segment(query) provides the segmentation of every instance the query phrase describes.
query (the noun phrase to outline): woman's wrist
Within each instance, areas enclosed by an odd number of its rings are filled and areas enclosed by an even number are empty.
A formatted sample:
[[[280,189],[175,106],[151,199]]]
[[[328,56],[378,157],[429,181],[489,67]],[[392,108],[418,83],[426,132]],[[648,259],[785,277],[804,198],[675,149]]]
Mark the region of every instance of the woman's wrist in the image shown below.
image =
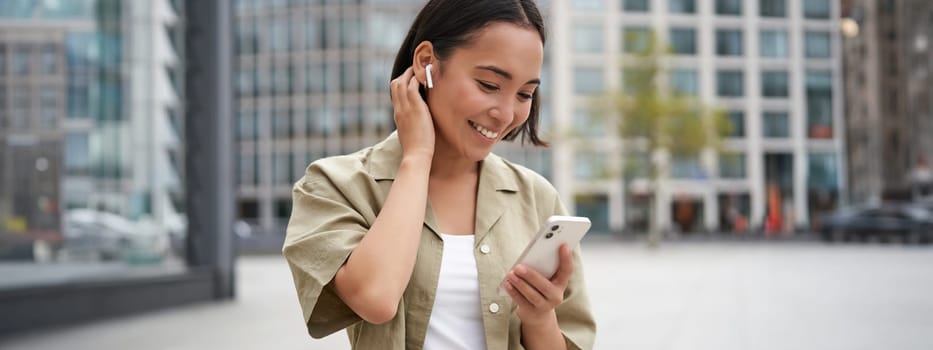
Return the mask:
[[[543,329],[559,329],[555,310],[551,310],[551,311],[538,317],[527,317],[521,320],[523,326],[527,326],[532,328],[536,330]]]
[[[433,158],[433,155],[421,154],[407,154],[403,156],[399,166],[399,172],[407,171],[423,172],[429,172],[430,170]]]
[[[526,349],[541,349],[548,348],[565,349],[564,339],[557,320],[556,314],[553,310],[540,318],[528,319],[523,319],[521,324],[522,342]]]

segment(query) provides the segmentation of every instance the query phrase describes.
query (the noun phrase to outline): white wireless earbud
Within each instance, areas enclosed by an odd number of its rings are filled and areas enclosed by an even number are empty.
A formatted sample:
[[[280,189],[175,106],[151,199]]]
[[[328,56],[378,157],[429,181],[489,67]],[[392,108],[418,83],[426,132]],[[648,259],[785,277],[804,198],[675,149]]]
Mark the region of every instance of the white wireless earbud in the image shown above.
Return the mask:
[[[429,64],[425,67],[426,71],[427,86],[429,89],[433,88],[433,81],[431,73],[432,65],[433,64]]]

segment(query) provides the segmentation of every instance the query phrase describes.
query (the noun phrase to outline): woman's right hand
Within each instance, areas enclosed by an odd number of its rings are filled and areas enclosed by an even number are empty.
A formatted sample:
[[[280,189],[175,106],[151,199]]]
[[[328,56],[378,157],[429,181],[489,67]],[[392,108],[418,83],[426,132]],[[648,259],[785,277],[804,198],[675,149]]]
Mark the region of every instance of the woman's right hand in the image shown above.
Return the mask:
[[[394,113],[394,117],[404,157],[413,156],[425,156],[429,160],[433,158],[435,142],[435,133],[433,120],[428,107],[418,91],[420,83],[415,77],[413,68],[409,67],[403,74],[390,82],[390,90]]]

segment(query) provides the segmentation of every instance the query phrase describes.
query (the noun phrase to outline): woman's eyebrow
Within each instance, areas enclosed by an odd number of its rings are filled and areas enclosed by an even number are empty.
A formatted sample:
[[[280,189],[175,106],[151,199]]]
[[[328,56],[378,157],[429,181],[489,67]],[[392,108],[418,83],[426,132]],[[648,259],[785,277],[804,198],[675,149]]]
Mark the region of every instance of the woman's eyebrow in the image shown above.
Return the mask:
[[[513,80],[513,76],[508,72],[498,67],[494,66],[477,66],[474,68],[478,69],[487,70],[497,74],[509,80]],[[530,84],[536,84],[540,85],[540,79],[536,78],[525,83],[525,85]]]

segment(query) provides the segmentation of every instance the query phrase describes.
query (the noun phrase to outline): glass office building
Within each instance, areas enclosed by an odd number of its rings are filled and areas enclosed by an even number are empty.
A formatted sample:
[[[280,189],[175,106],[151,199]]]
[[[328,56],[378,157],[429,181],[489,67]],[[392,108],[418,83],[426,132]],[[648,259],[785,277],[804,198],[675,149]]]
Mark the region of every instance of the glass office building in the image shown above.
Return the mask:
[[[0,87],[4,92],[0,143],[4,144],[2,190],[0,205],[4,235],[11,238],[7,254],[40,261],[73,261],[116,260],[139,262],[168,262],[179,255],[171,248],[171,236],[184,237],[183,145],[178,134],[184,122],[178,93],[183,76],[171,36],[178,35],[176,12],[166,0],[135,7],[118,1],[13,1],[0,20],[0,54],[6,64]],[[112,234],[113,243],[104,235]]]
[[[199,164],[218,155],[200,146],[189,152],[189,139],[205,139],[211,128],[189,130],[186,110],[205,120],[210,120],[202,99],[190,104],[185,98],[189,67],[201,68],[200,61],[186,63],[186,4],[179,0],[134,1],[130,0],[11,0],[0,2],[0,276],[0,333],[148,309],[199,299],[228,296],[233,290],[215,289],[215,281],[231,278],[232,273],[214,271],[206,252],[216,252],[220,247],[201,242],[217,235],[202,224],[212,215],[201,215],[190,223],[186,215],[192,197],[189,174],[206,188]],[[193,7],[218,7],[218,1],[205,1]],[[198,42],[212,32],[198,28]],[[217,202],[202,198],[205,205]],[[204,69],[191,70],[203,76]]]

